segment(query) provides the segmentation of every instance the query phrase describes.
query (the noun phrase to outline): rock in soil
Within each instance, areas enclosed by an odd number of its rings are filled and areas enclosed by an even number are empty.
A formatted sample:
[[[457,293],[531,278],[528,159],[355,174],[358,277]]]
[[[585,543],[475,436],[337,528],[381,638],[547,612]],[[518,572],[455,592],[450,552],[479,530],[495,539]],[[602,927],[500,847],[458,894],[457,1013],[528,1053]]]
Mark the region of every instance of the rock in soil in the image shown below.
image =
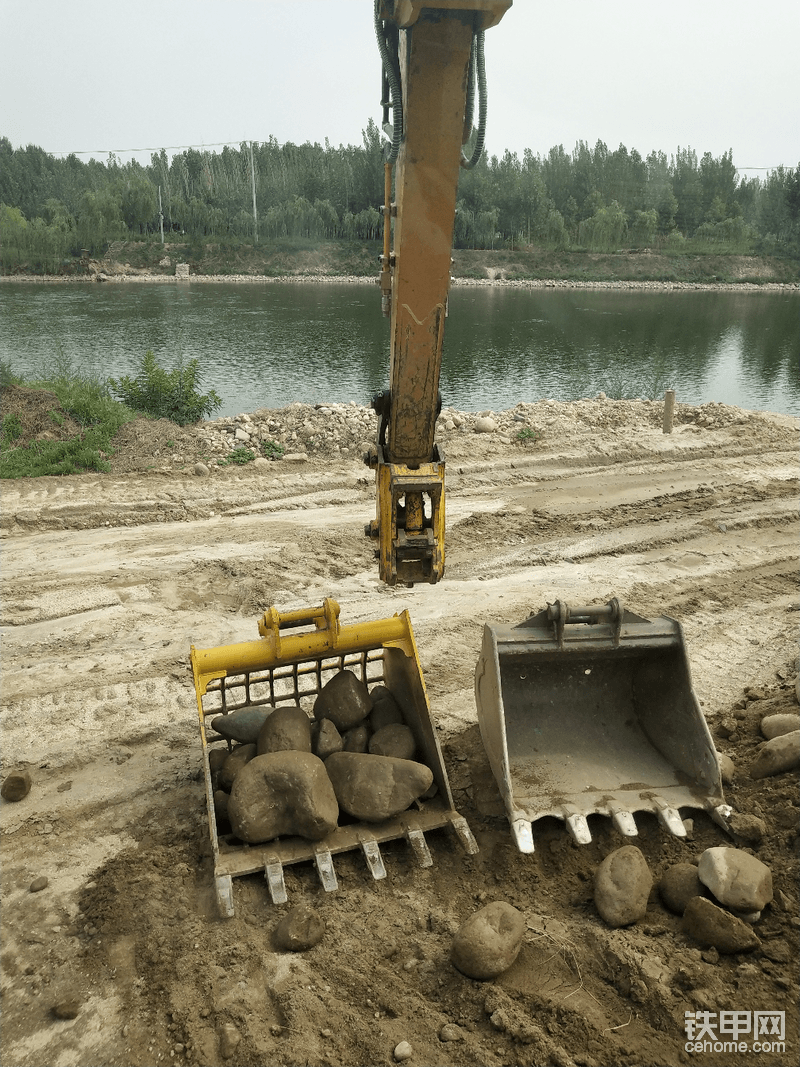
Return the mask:
[[[800,730],[800,714],[792,713],[775,713],[764,717],[761,722],[760,726],[762,734],[766,739],[770,740],[777,737]]]
[[[241,1041],[241,1035],[233,1022],[222,1022],[218,1029],[218,1033],[220,1054],[223,1059],[231,1059],[235,1054],[237,1048]]]
[[[696,897],[688,904],[683,917],[683,931],[702,945],[715,947],[720,953],[729,954],[752,950],[760,946],[760,941],[752,929],[746,922],[702,897]]]
[[[762,745],[754,762],[750,765],[749,772],[751,778],[758,779],[774,776],[792,770],[800,764],[800,730],[795,730],[789,733],[777,736]]]
[[[404,811],[433,784],[433,773],[428,767],[417,762],[366,753],[342,752],[331,754],[325,765],[340,807],[354,818],[371,823],[383,821]]]
[[[289,910],[280,921],[274,930],[273,939],[276,948],[280,951],[305,951],[317,945],[323,938],[325,931],[325,923],[315,909],[308,905],[300,905]]]
[[[726,753],[718,753],[718,757],[720,768],[721,779],[724,784],[729,785],[734,781],[736,770],[733,760]]]
[[[20,801],[29,793],[32,783],[30,773],[27,770],[23,771],[10,773],[4,780],[0,789],[0,796],[7,801],[14,802]]]
[[[736,813],[730,817],[728,824],[732,832],[739,838],[755,845],[762,841],[767,831],[766,823],[755,815]]]
[[[667,908],[675,914],[683,915],[689,902],[693,897],[702,895],[704,891],[703,886],[699,879],[697,867],[689,863],[679,863],[671,866],[663,874],[658,884],[659,895]]]
[[[228,804],[228,815],[233,833],[246,843],[253,844],[271,840],[278,836],[295,835],[311,840],[320,840],[335,829],[338,823],[339,809],[334,791],[324,763],[310,752],[276,752],[257,756],[245,765],[236,777]]]
[[[464,1041],[464,1034],[460,1027],[454,1024],[444,1024],[439,1032],[439,1038],[443,1043],[452,1042]]]
[[[214,424],[197,427],[198,450],[182,446],[187,466],[170,474],[145,469],[183,429],[163,420],[135,420],[148,436],[109,457],[112,473],[6,481],[0,513],[0,587],[7,624],[3,635],[2,778],[27,767],[34,785],[21,804],[0,802],[3,879],[2,1063],[139,1065],[392,1064],[393,1047],[408,1040],[415,1065],[579,1064],[590,1066],[751,1062],[753,1056],[685,1055],[684,1010],[785,1009],[788,1056],[760,1059],[792,1063],[797,1036],[798,814],[796,772],[754,781],[747,773],[766,713],[798,712],[795,693],[798,549],[796,420],[714,404],[677,406],[674,434],[662,435],[660,403],[606,400],[529,403],[495,417],[499,434],[474,435],[475,412],[438,437],[448,451],[448,581],[410,592],[381,585],[361,523],[374,514],[374,479],[358,460],[361,439],[377,436],[376,413],[361,405],[336,409],[354,425],[336,444],[351,444],[349,454],[332,452],[336,429],[306,405],[258,416],[265,429],[273,414],[302,444],[270,427],[267,436],[298,450],[313,433],[320,441],[305,465],[213,466],[210,478],[193,477],[191,465],[205,454],[224,456],[199,440]],[[598,818],[592,846],[575,847],[556,819],[535,826],[536,853],[518,854],[475,721],[472,681],[484,621],[518,622],[556,596],[579,603],[606,602],[612,595],[644,617],[664,613],[682,620],[695,689],[710,723],[733,718],[738,739],[716,740],[738,769],[728,801],[768,825],[758,857],[772,869],[776,901],[752,930],[763,942],[755,951],[719,957],[680,931],[681,919],[656,906],[636,925],[610,930],[591,901],[593,872],[608,850],[638,844],[654,875],[711,847],[735,844],[706,812],[694,812],[694,844],[674,838],[650,815],[637,816],[641,837],[626,841]],[[419,870],[403,840],[381,845],[389,877],[374,883],[359,851],[334,856],[341,892],[324,894],[312,861],[285,866],[289,903],[275,907],[262,873],[233,879],[234,919],[212,922],[214,887],[194,695],[185,667],[190,641],[203,648],[252,638],[266,606],[316,605],[325,593],[339,594],[343,623],[410,610],[434,721],[457,803],[481,846],[468,858],[444,828],[427,835],[435,865]],[[449,963],[452,938],[465,919],[495,898],[545,915],[547,936],[530,931],[512,968],[491,982],[471,981]],[[271,935],[283,913],[305,901],[318,909],[328,929],[310,952],[276,954]],[[82,1004],[76,1020],[60,1022],[49,1009],[75,990]],[[227,1060],[220,1053],[218,1027],[229,1019],[243,1039]],[[498,437],[530,425],[539,438],[503,447]],[[746,685],[761,688],[767,700],[737,708]],[[460,1026],[464,1042],[441,1043],[443,1024]],[[53,873],[49,887],[36,895],[27,890],[34,876]],[[736,515],[735,543],[715,525]],[[52,425],[53,396],[42,407],[43,425]],[[554,293],[558,300],[586,302],[590,295]],[[706,297],[664,294],[665,303]],[[221,737],[208,748],[228,757]]]
[[[48,886],[49,882],[48,878],[45,876],[37,876],[31,883],[28,890],[32,893],[36,893],[42,891]]]
[[[478,910],[460,927],[453,940],[450,957],[453,964],[461,973],[470,978],[483,981],[495,978],[508,969],[515,961],[521,949],[526,929],[525,916],[508,902],[495,901]]]
[[[598,911],[605,922],[612,927],[626,926],[636,922],[645,915],[653,880],[646,860],[640,849],[632,845],[627,845],[616,850],[605,858],[595,872],[594,899]]]
[[[721,904],[736,911],[745,913],[761,911],[773,898],[772,875],[770,869],[762,862],[748,853],[738,849],[726,847],[714,847],[704,851],[698,864],[698,877]]]
[[[360,724],[372,710],[372,701],[366,686],[350,670],[343,670],[333,676],[320,691],[314,705],[314,715],[316,719],[330,718],[341,733]]]

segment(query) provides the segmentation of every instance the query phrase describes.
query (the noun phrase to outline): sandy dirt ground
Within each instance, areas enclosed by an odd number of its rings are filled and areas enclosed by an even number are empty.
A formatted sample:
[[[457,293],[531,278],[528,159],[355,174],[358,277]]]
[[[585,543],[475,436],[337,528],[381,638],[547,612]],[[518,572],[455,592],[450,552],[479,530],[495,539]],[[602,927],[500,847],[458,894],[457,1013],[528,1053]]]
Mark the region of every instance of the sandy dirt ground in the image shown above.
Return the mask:
[[[391,1065],[402,1041],[413,1065],[787,1064],[797,1062],[798,803],[796,773],[755,780],[748,775],[766,712],[795,711],[798,605],[797,420],[714,405],[679,409],[673,433],[662,433],[660,403],[601,400],[526,405],[524,424],[536,433],[507,442],[494,433],[450,432],[447,441],[447,576],[438,586],[388,589],[380,584],[363,526],[374,514],[372,475],[353,454],[315,452],[304,462],[218,467],[202,478],[192,472],[207,445],[183,430],[180,463],[162,464],[162,444],[176,428],[157,423],[134,424],[111,473],[7,482],[2,487],[3,774],[27,768],[33,787],[23,801],[2,803],[2,1062],[9,1067],[148,1067],[156,1065]],[[638,842],[654,876],[714,845],[735,844],[756,854],[772,871],[776,896],[755,926],[761,947],[726,957],[693,942],[653,889],[645,918],[630,928],[609,929],[593,904],[593,875],[604,856],[625,843],[605,818],[591,817],[592,843],[578,847],[555,818],[534,825],[535,854],[517,854],[479,736],[472,680],[485,622],[519,622],[548,602],[603,603],[613,596],[648,619],[664,613],[683,623],[695,690],[718,748],[737,768],[725,801],[765,826],[760,841],[731,840],[704,812],[683,811],[694,822],[686,840],[670,836],[651,815],[638,815]],[[289,905],[273,906],[262,875],[234,880],[235,917],[222,921],[216,914],[195,695],[187,663],[190,644],[207,647],[255,638],[258,614],[321,603],[335,596],[344,624],[410,611],[430,702],[455,800],[481,847],[471,858],[445,829],[428,834],[434,866],[417,868],[403,840],[384,846],[387,880],[374,882],[357,852],[336,857],[339,892],[325,895],[311,863],[286,868]],[[505,900],[525,913],[528,935],[515,965],[491,982],[470,981],[449,962],[453,934],[479,907]],[[786,1049],[776,1053],[685,1053],[684,1012],[786,1011]],[[326,924],[322,942],[305,953],[276,952],[272,932],[287,906],[312,905]]]

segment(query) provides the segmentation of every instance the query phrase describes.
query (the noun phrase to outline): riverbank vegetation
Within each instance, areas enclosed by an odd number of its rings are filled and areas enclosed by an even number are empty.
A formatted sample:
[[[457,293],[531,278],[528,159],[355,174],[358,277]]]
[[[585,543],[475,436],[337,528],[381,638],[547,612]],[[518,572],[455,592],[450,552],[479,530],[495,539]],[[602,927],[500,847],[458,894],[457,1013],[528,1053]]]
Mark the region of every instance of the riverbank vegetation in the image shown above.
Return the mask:
[[[178,426],[187,426],[213,414],[222,403],[215,390],[200,394],[201,376],[197,359],[165,369],[150,350],[140,359],[133,375],[118,379],[99,377],[73,367],[69,360],[60,356],[25,379],[15,374],[8,364],[0,362],[0,478],[32,477],[109,470],[108,459],[115,449],[114,439],[123,425],[137,418],[166,419]]]
[[[371,120],[359,146],[277,144],[276,140],[213,152],[188,149],[169,157],[163,149],[146,166],[109,156],[106,162],[55,157],[36,146],[14,149],[8,138],[0,138],[0,269],[5,273],[86,273],[89,258],[124,256],[130,264],[156,268],[162,259],[187,261],[200,273],[287,273],[285,261],[336,245],[337,273],[372,274],[381,226],[380,205],[383,183],[381,137]],[[718,157],[680,148],[673,156],[657,150],[644,157],[637,151],[580,141],[570,153],[559,144],[542,157],[529,152],[484,158],[474,170],[461,173],[454,239],[455,249],[513,256],[526,277],[589,277],[585,258],[642,252],[667,259],[667,266],[642,261],[632,276],[685,277],[686,257],[755,256],[772,260],[769,280],[796,280],[800,261],[800,168],[779,167],[760,178],[740,177],[730,151]],[[708,280],[730,280],[722,266],[698,272]],[[752,280],[765,279],[764,271],[754,270]]]
[[[7,364],[0,362],[0,477],[8,478],[62,475],[87,471],[106,471],[115,436],[125,423],[137,417],[137,413],[113,397],[108,382],[73,368],[67,360],[57,358],[49,366],[41,368],[27,380],[17,376]],[[41,415],[44,407],[46,417],[43,425]]]

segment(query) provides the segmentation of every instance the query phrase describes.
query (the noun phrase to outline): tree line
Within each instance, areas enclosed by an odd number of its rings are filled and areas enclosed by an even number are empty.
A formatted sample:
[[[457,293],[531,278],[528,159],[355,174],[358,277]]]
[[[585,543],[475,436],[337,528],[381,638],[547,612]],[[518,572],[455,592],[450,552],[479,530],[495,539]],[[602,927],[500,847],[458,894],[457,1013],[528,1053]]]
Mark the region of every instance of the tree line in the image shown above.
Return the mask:
[[[102,255],[113,241],[158,236],[162,223],[166,234],[203,241],[265,241],[287,238],[371,241],[380,235],[383,181],[382,136],[371,119],[358,146],[279,143],[274,139],[213,152],[189,148],[169,157],[165,150],[152,154],[150,164],[123,163],[112,153],[105,162],[56,157],[33,145],[14,149],[7,138],[0,138],[0,255],[3,269],[57,270],[67,258],[82,254]],[[800,256],[800,168],[777,167],[762,178],[739,177],[730,149],[719,157],[685,148],[670,156],[657,150],[644,157],[637,151],[580,141],[570,153],[559,144],[544,156],[528,151],[487,157],[460,177],[454,242],[457,248],[541,247],[605,252],[623,248],[696,249]]]

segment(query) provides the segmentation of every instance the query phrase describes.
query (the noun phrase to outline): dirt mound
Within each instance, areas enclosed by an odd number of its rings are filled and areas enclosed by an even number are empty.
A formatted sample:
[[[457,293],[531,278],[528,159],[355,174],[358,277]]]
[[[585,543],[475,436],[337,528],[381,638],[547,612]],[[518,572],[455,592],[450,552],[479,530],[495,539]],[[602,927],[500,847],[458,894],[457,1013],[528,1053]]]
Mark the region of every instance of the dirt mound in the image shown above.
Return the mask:
[[[66,413],[57,397],[52,392],[16,385],[4,385],[0,391],[0,417],[2,421],[2,436],[14,445],[27,445],[36,440],[66,440],[83,434],[80,425]]]
[[[123,425],[114,440],[114,449],[109,459],[110,470],[116,474],[157,469],[166,464],[189,467],[198,461],[208,458],[208,449],[193,428],[183,428],[166,419],[154,419],[138,418]]]

